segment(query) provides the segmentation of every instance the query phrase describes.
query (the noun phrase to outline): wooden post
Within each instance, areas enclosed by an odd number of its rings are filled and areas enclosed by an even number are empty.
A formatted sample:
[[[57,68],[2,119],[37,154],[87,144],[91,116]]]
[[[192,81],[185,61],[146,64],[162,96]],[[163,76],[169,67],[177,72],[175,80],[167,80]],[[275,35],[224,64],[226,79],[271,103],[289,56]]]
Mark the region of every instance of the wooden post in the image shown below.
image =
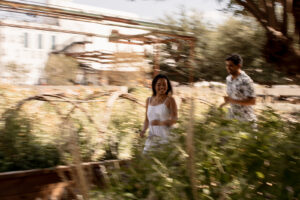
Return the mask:
[[[85,174],[82,164],[80,152],[79,142],[78,144],[79,139],[76,130],[71,121],[71,120],[68,119],[64,125],[67,132],[68,131],[69,131],[70,143],[69,151],[71,152],[72,157],[75,168],[72,175],[74,175],[75,181],[76,186],[81,195],[83,200],[88,200],[89,198],[88,194],[89,190],[89,188]]]
[[[186,141],[186,150],[188,155],[187,162],[187,169],[190,182],[192,190],[193,199],[196,200],[198,199],[197,196],[196,180],[195,173],[195,158],[194,137],[194,108],[195,110],[193,93],[192,88],[193,90],[193,83],[194,77],[193,79],[194,67],[193,65],[194,61],[194,55],[195,41],[189,41],[190,47],[189,62],[189,82],[191,87],[190,88],[190,101],[189,116],[188,129]]]

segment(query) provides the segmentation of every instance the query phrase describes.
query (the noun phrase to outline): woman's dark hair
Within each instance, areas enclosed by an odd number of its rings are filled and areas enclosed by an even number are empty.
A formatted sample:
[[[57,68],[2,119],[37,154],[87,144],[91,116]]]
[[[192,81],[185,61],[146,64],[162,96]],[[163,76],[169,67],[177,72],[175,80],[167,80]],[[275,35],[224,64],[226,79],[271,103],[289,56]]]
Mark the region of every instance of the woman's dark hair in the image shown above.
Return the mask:
[[[233,61],[231,62],[235,65],[241,64],[242,65],[243,64],[243,60],[241,56],[237,54],[233,54],[225,59],[227,60],[225,61]]]
[[[165,79],[167,82],[168,90],[167,88],[166,95],[170,94],[169,93],[170,91],[172,95],[173,91],[170,81],[167,76],[161,74],[157,74],[159,75],[155,76],[152,82],[152,86],[153,96],[156,96],[157,93],[155,89],[156,84],[159,79]]]

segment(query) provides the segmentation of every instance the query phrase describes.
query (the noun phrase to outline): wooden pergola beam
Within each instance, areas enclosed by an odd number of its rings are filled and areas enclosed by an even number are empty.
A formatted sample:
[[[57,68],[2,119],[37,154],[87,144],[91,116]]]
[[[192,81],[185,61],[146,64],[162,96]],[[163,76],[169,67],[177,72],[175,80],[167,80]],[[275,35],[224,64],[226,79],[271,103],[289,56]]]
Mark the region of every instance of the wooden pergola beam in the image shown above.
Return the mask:
[[[122,34],[118,33],[114,32],[116,33],[111,33],[113,34],[109,37],[115,40],[124,39],[122,40],[137,39],[141,39],[147,37],[145,36],[153,35],[153,33],[152,32],[143,34],[129,35]]]
[[[109,42],[118,43],[126,44],[135,45],[145,45],[145,43],[139,42],[126,41],[122,41],[118,40],[120,41],[111,41]]]
[[[158,30],[166,31],[171,27],[164,24],[157,23],[145,21],[119,17],[103,15],[101,14],[89,13],[72,9],[68,9],[51,6],[44,4],[33,4],[21,2],[10,1],[4,0],[0,0],[0,10],[15,12],[34,15],[50,17],[82,21],[98,23],[106,22],[115,22],[119,24],[113,24],[117,26],[123,26],[120,24],[125,24],[138,27],[142,29],[152,28]],[[171,28],[174,30],[178,30],[178,27],[175,26]],[[181,32],[183,36],[186,33]],[[133,28],[135,27],[130,27]]]
[[[102,64],[115,64],[130,63],[134,63],[141,62],[136,60],[128,61],[107,61],[105,62],[100,60],[102,59],[96,60],[98,59],[86,58],[82,58],[80,57],[75,59],[88,61],[95,62]]]
[[[187,36],[182,36],[174,34],[168,33],[164,33],[152,31],[150,33],[133,35],[129,35],[121,34],[117,31],[112,31],[112,33],[110,37],[109,36],[109,41],[112,42],[119,43],[123,43],[122,41],[130,42],[134,42],[132,40],[144,42],[144,45],[155,44],[160,43],[177,42],[178,40],[195,41],[196,39],[195,37]],[[167,39],[161,38],[163,37],[170,37]]]
[[[0,26],[12,27],[19,28],[29,29],[38,30],[46,31],[57,32],[73,34],[82,35],[91,36],[96,37],[107,38],[107,36],[102,35],[88,32],[76,31],[67,30],[63,29],[48,27],[43,27],[27,25],[14,24],[10,24],[6,23],[0,21]]]

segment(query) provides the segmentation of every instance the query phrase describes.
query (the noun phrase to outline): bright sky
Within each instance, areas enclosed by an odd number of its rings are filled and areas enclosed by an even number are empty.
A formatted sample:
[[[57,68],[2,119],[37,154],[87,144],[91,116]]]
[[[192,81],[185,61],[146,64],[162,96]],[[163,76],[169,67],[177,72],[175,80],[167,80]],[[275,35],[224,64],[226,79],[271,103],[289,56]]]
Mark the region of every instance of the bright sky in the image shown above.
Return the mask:
[[[57,0],[62,1],[71,2],[108,9],[127,12],[132,13],[138,15],[142,19],[147,20],[156,21],[160,18],[164,18],[165,14],[171,15],[174,13],[178,13],[183,6],[187,11],[195,10],[203,14],[204,21],[205,21],[211,24],[220,24],[225,20],[227,16],[224,12],[220,11],[224,6],[224,4],[219,3],[218,0]],[[37,2],[40,3],[46,3],[48,0],[12,0],[15,1],[19,1],[29,3]],[[223,0],[223,2],[227,2],[229,0]],[[9,16],[11,15],[5,14]]]
[[[110,9],[128,12],[134,13],[145,19],[155,20],[159,18],[163,18],[165,14],[171,14],[175,12],[178,12],[180,8],[184,6],[187,10],[194,9],[203,13],[204,19],[212,23],[220,23],[224,20],[225,16],[223,12],[218,10],[222,8],[222,4],[221,4],[216,0],[73,0],[73,2],[83,4],[105,8]]]

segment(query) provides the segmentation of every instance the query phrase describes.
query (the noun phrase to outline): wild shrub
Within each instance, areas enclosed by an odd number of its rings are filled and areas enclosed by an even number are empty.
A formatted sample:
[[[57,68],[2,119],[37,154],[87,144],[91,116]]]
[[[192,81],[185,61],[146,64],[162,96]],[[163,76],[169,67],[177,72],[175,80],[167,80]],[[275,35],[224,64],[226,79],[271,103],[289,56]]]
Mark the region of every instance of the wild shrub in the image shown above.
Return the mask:
[[[300,199],[300,187],[299,183],[300,177],[300,153],[299,149],[300,141],[300,122],[292,122],[282,118],[271,110],[266,110],[261,113],[258,121],[255,125],[227,119],[223,111],[216,109],[210,109],[204,120],[196,121],[194,129],[195,161],[197,193],[199,199],[282,199]],[[186,161],[187,155],[185,151],[186,119],[183,117],[178,128],[173,130],[174,138],[168,145],[160,146],[157,150],[147,154],[142,154],[141,144],[136,146],[130,166],[117,172],[119,179],[110,181],[112,186],[105,194],[108,199],[175,199],[192,199],[191,188],[187,173]]]
[[[43,168],[52,167],[57,165],[61,162],[59,153],[55,146],[50,144],[43,144],[37,140],[37,139],[32,133],[32,127],[31,120],[23,114],[15,110],[11,110],[6,112],[1,121],[2,122],[0,130],[0,172],[8,171],[23,170],[38,168]]]

